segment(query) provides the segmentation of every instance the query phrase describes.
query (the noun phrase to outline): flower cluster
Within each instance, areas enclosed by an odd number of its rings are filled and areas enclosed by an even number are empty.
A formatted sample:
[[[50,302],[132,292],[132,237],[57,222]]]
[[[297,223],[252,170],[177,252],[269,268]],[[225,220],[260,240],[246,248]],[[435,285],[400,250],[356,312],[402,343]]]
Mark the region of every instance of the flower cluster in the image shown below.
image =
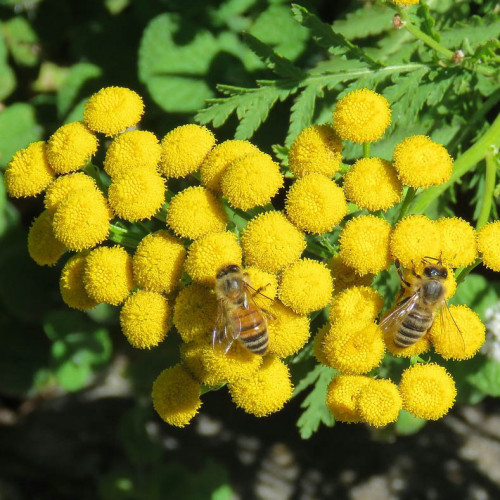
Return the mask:
[[[381,138],[392,120],[388,100],[370,89],[362,89],[346,94],[337,104],[331,124],[314,125],[302,130],[290,147],[288,168],[295,181],[284,192],[284,211],[273,209],[273,197],[284,188],[284,169],[267,154],[248,141],[230,140],[217,144],[213,132],[202,126],[191,124],[179,126],[159,140],[152,132],[138,129],[144,108],[141,97],[129,89],[109,86],[92,95],[86,104],[83,121],[63,125],[45,142],[35,142],[13,156],[4,177],[9,194],[15,198],[43,194],[45,210],[36,218],[28,234],[28,252],[39,265],[54,265],[67,255],[61,274],[60,289],[63,300],[70,307],[85,311],[103,303],[120,308],[120,324],[127,341],[138,349],[150,349],[163,341],[172,326],[181,335],[180,364],[165,369],[153,383],[153,405],[164,422],[181,427],[187,425],[202,405],[201,394],[225,384],[236,407],[259,417],[279,411],[293,393],[289,363],[310,339],[311,323],[321,314],[330,318],[314,339],[314,354],[319,362],[338,371],[329,386],[326,404],[339,422],[365,422],[378,427],[397,420],[401,408],[420,418],[435,419],[445,414],[453,404],[456,392],[452,378],[440,364],[419,362],[403,371],[399,383],[378,374],[385,356],[404,358],[418,356],[432,348],[443,359],[464,360],[474,356],[484,342],[485,329],[478,316],[467,305],[446,308],[442,299],[430,313],[442,315],[442,321],[430,322],[424,335],[409,348],[396,342],[397,326],[382,322],[384,299],[378,291],[375,276],[396,274],[395,262],[408,282],[406,299],[420,286],[425,266],[434,265],[447,269],[448,277],[441,282],[449,299],[456,289],[453,269],[473,265],[480,252],[485,266],[500,272],[500,221],[487,224],[478,234],[468,222],[454,217],[433,220],[420,214],[406,216],[402,209],[412,191],[445,183],[450,178],[453,161],[443,146],[422,135],[406,138],[395,147],[392,161],[367,155],[350,166],[342,163],[343,140],[365,145]],[[243,268],[246,294],[267,323],[268,349],[264,356],[251,352],[240,338],[229,344],[229,338],[238,334],[229,309],[215,292],[217,271],[230,264]],[[103,149],[103,168],[91,163],[99,148]]]

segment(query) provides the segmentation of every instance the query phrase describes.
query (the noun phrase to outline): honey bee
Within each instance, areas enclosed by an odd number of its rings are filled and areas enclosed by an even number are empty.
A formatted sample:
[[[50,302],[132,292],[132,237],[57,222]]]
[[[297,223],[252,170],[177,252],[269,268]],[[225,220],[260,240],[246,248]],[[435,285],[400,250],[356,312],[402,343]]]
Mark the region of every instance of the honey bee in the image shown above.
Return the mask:
[[[438,311],[441,313],[441,320],[443,320],[442,314],[447,310],[463,340],[463,335],[450,313],[446,301],[446,294],[447,290],[445,284],[448,274],[447,268],[443,266],[440,259],[434,259],[438,262],[434,264],[423,259],[424,267],[420,276],[413,267],[411,273],[404,274],[399,261],[395,262],[402,286],[402,298],[396,305],[395,309],[384,317],[380,324],[381,328],[392,336],[395,345],[400,348],[406,348],[416,343],[432,326]]]
[[[256,304],[254,297],[258,294],[262,294],[260,289],[253,289],[248,281],[248,277],[238,265],[229,265],[220,269],[216,276],[215,292],[219,306],[218,317],[213,332],[213,344],[214,348],[219,344],[227,343],[224,352],[227,353],[234,341],[239,340],[247,349],[256,354],[263,355],[268,351],[268,336],[266,315],[272,319],[273,317],[270,313]]]

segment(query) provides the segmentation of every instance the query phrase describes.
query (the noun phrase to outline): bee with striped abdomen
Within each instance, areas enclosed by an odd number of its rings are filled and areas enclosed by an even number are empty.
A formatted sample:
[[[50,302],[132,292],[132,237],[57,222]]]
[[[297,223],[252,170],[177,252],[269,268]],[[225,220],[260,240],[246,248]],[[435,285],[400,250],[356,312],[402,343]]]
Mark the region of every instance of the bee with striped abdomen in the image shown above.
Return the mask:
[[[238,265],[229,265],[220,269],[216,276],[215,292],[219,305],[218,318],[213,331],[213,345],[226,343],[225,352],[229,350],[232,344],[236,340],[240,341],[247,349],[256,354],[263,355],[267,352],[268,344],[268,336],[266,315],[272,316],[256,304],[254,297],[261,292],[252,288],[248,281],[248,277]]]
[[[393,339],[395,345],[400,348],[410,347],[418,341],[432,326],[438,311],[447,309],[446,296],[447,290],[445,282],[448,276],[448,269],[442,265],[441,260],[436,259],[436,263],[431,263],[424,259],[422,275],[418,274],[415,269],[405,275],[398,260],[396,266],[401,282],[403,298],[397,303],[395,309],[383,318],[380,325],[384,331],[389,333]],[[463,338],[461,331],[457,326],[458,331]]]

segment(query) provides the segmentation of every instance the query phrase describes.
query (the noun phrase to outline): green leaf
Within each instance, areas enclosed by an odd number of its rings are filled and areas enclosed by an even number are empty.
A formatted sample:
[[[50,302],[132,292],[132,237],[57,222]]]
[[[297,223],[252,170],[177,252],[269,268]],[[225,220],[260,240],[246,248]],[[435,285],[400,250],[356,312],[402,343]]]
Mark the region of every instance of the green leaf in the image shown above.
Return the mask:
[[[500,363],[497,361],[487,359],[480,369],[474,373],[468,376],[468,381],[483,393],[489,396],[496,397],[500,397]]]
[[[365,4],[360,8],[352,12],[346,14],[346,18],[341,20],[336,20],[333,25],[334,30],[350,40],[358,38],[364,38],[380,34],[384,32],[393,30],[392,19],[392,10],[385,5],[375,4]]]
[[[330,427],[334,424],[334,419],[326,405],[327,388],[333,377],[336,371],[329,367],[317,364],[305,377],[303,377],[297,385],[294,391],[294,397],[314,383],[314,387],[301,404],[301,408],[305,409],[297,422],[300,434],[303,439],[307,439],[313,435],[322,423]]]
[[[468,275],[464,281],[458,285],[456,293],[449,302],[451,304],[466,304],[478,314],[484,322],[486,310],[497,302],[499,297],[500,282],[488,280],[482,275],[472,273]],[[497,286],[492,286],[494,282]]]
[[[25,18],[19,16],[2,23],[2,33],[8,47],[13,57],[18,64],[26,66],[35,66],[38,62],[40,49],[38,45],[38,36]]]
[[[371,66],[378,67],[383,66],[381,63],[375,60],[362,49],[348,40],[342,35],[334,31],[331,26],[321,21],[318,17],[311,13],[305,8],[296,4],[292,4],[292,11],[298,22],[311,29],[313,37],[319,45],[337,54],[344,54],[349,58],[358,59],[367,63]]]
[[[291,109],[289,130],[285,142],[286,146],[290,146],[297,135],[305,128],[312,124],[314,114],[316,99],[317,97],[322,95],[322,88],[314,85],[309,85],[297,96]]]
[[[396,432],[401,435],[411,435],[417,432],[426,425],[427,421],[424,419],[416,417],[404,410],[401,410],[399,414],[398,419],[395,425]]]
[[[263,62],[267,67],[283,78],[300,79],[305,75],[303,71],[296,66],[288,59],[278,54],[270,47],[249,33],[245,34],[245,41],[250,48]]]
[[[479,45],[494,39],[498,39],[500,35],[500,18],[496,16],[481,17],[477,16],[471,16],[468,20],[467,24],[462,22],[457,22],[451,29],[441,31],[441,44],[447,48],[452,49],[458,49],[461,42],[467,42],[468,46],[474,50]]]
[[[421,3],[418,8],[417,12],[420,18],[421,22],[421,26],[422,31],[430,36],[435,40],[439,42],[440,40],[440,36],[438,32],[434,29],[435,21],[431,13],[429,7],[425,3]]]

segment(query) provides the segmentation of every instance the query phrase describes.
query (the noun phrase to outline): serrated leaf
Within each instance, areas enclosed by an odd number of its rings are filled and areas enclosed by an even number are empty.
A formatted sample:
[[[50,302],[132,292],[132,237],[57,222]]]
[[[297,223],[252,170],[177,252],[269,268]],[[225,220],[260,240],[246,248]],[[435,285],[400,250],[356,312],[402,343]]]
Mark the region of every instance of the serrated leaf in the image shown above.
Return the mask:
[[[313,37],[319,45],[337,54],[343,53],[347,57],[362,60],[371,66],[378,67],[384,66],[381,63],[375,60],[362,49],[348,40],[342,35],[334,31],[331,26],[321,21],[318,17],[311,13],[305,8],[296,4],[292,4],[292,11],[296,19],[303,25],[311,30]]]
[[[263,62],[267,67],[283,78],[300,79],[304,76],[304,72],[292,63],[291,61],[275,52],[273,49],[249,33],[245,34],[245,41],[250,48]]]
[[[26,66],[33,66],[37,64],[39,57],[38,36],[24,17],[18,16],[2,23],[2,29],[3,36],[10,51],[13,57],[18,64]]]
[[[500,18],[494,16],[482,18],[479,16],[471,16],[467,23],[457,22],[451,29],[441,31],[441,44],[447,48],[454,49],[459,48],[463,41],[467,41],[468,45],[474,50],[478,45],[500,37]]]
[[[439,42],[440,40],[440,34],[434,29],[435,21],[431,13],[429,7],[425,3],[421,3],[418,8],[417,12],[420,18],[421,22],[421,26],[422,31],[430,36],[435,40]]]
[[[300,381],[297,385],[294,391],[294,397],[314,383],[314,387],[301,404],[301,408],[305,408],[297,423],[301,437],[306,440],[314,434],[322,423],[331,427],[334,423],[334,419],[326,405],[327,388],[333,377],[337,372],[332,368],[318,364],[304,377]]]
[[[24,103],[15,103],[0,113],[0,165],[5,166],[10,160],[15,152],[40,139],[42,132],[41,127],[37,124],[36,119],[35,110],[31,105]]]
[[[291,109],[289,130],[285,142],[286,146],[290,146],[297,135],[305,128],[311,125],[313,120],[316,99],[318,95],[323,93],[321,87],[313,85],[309,85],[297,96]]]
[[[386,5],[374,4],[365,4],[360,8],[347,14],[345,20],[336,20],[333,24],[333,29],[345,37],[350,40],[360,38],[365,38],[371,36],[378,35],[386,31],[393,30],[392,19],[392,11]]]

